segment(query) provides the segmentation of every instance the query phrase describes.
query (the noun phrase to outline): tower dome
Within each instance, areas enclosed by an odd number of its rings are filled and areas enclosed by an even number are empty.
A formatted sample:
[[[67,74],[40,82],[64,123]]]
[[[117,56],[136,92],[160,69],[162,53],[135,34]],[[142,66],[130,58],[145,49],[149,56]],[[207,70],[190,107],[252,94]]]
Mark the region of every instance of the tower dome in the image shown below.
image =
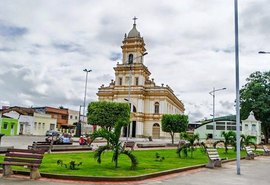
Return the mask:
[[[133,18],[134,22],[133,27],[129,33],[128,34],[128,38],[139,37],[140,37],[140,33],[136,28],[136,19],[138,18],[135,17]]]
[[[140,32],[138,32],[138,30],[136,28],[136,24],[133,24],[133,28],[131,30],[128,34],[128,38],[136,37],[140,37]]]

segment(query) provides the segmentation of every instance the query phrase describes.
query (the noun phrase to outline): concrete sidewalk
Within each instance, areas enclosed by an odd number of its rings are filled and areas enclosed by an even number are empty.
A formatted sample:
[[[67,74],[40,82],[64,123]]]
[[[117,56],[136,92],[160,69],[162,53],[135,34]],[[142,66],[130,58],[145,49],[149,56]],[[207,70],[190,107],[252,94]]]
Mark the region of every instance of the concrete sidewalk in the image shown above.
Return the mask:
[[[71,184],[75,185],[84,184],[130,184],[139,184],[152,185],[156,184],[169,185],[175,185],[179,184],[184,185],[207,185],[211,184],[226,185],[269,185],[270,179],[269,171],[270,169],[270,157],[258,157],[254,160],[241,160],[241,175],[236,175],[236,163],[234,162],[225,163],[222,168],[209,169],[203,168],[198,169],[190,171],[178,173],[147,180],[136,182],[123,182],[119,183],[113,182],[96,182],[74,181],[70,181],[50,179],[42,178],[39,180],[29,180],[29,177],[25,177],[19,176],[8,178],[0,178],[0,184],[7,185],[66,185]]]

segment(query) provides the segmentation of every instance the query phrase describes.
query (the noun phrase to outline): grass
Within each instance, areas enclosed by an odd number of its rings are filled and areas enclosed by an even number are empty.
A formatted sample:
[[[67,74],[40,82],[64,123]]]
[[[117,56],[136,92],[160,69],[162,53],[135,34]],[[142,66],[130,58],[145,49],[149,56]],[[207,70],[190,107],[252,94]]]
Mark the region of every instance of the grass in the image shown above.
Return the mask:
[[[70,175],[87,176],[134,176],[146,174],[184,167],[196,165],[206,164],[208,161],[207,155],[200,150],[202,149],[197,149],[193,154],[193,158],[188,157],[186,158],[179,158],[176,153],[176,149],[164,149],[160,150],[152,150],[134,151],[133,153],[137,158],[139,163],[136,170],[130,170],[130,161],[126,155],[120,155],[119,160],[119,167],[115,168],[111,160],[112,156],[112,153],[108,151],[102,157],[102,163],[99,165],[93,156],[94,154],[93,152],[71,153],[63,153],[45,154],[40,170],[41,173],[62,174]],[[82,162],[83,164],[75,170],[71,170],[62,166],[57,165],[57,160],[61,160],[67,164],[71,161],[76,161],[76,163]],[[233,150],[229,150],[227,154],[224,153],[224,149],[219,149],[219,154],[221,158],[225,158],[232,159],[236,158],[236,154]],[[161,162],[157,161],[155,156],[157,152],[166,159]],[[241,151],[241,156],[245,156],[245,151]],[[1,155],[0,162],[4,159]],[[18,169],[22,169],[19,166]]]

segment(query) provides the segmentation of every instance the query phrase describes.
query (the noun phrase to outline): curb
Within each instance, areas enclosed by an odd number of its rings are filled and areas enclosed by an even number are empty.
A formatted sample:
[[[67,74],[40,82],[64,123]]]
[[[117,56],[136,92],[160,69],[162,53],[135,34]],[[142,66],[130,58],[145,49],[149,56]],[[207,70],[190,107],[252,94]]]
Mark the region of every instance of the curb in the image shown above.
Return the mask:
[[[44,173],[40,173],[41,177],[48,178],[66,180],[88,181],[99,182],[103,182],[107,181],[112,182],[121,182],[126,181],[124,182],[135,181],[140,181],[153,178],[167,175],[182,172],[201,168],[205,167],[205,163],[201,165],[197,165],[189,167],[186,167],[169,170],[158,172],[148,174],[144,175],[125,177],[116,177],[100,176],[96,177],[92,176],[77,176],[56,174]],[[30,176],[30,172],[13,170],[14,174],[29,176]],[[222,163],[226,163],[234,161],[236,161],[236,159],[229,159],[231,160],[226,160],[222,161]],[[3,169],[0,169],[0,172],[3,173]],[[245,160],[245,157],[240,158]]]
[[[44,177],[58,179],[74,180],[85,181],[90,181],[99,182],[104,181],[117,182],[121,182],[126,181],[124,182],[131,181],[140,181],[156,177],[167,175],[171,174],[185,171],[190,170],[197,169],[203,167],[205,167],[205,165],[197,165],[191,167],[181,168],[170,170],[148,174],[144,175],[127,177],[113,177],[101,176],[97,177],[89,176],[90,177],[84,176],[78,176],[62,175],[58,175],[41,173],[41,176]]]
[[[158,172],[148,174],[144,175],[135,176],[125,177],[116,177],[100,176],[96,177],[92,176],[77,176],[56,174],[44,173],[40,173],[41,175],[41,177],[57,179],[68,180],[88,181],[100,182],[103,181],[117,182],[130,181],[140,181],[153,178],[176,173],[197,169],[205,167],[205,164],[201,164],[203,165],[197,165],[189,167],[180,168],[169,170]],[[16,174],[28,176],[30,175],[30,172],[20,171],[13,170],[14,174]],[[223,163],[234,161],[234,159],[229,160],[223,161]],[[0,170],[1,172],[3,171],[1,170]]]

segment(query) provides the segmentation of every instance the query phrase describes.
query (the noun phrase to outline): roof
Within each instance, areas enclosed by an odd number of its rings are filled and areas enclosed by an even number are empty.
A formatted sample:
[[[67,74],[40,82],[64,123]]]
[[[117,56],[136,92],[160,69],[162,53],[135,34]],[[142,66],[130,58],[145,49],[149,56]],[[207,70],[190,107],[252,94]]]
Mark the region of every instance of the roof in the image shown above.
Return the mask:
[[[256,120],[255,116],[254,115],[253,111],[251,111],[247,119],[242,121],[249,121],[254,122],[255,120],[255,122],[259,120]]]
[[[133,28],[131,30],[128,34],[128,38],[140,37],[140,33],[136,28],[136,24],[133,24]]]
[[[217,117],[215,118],[215,122],[220,121],[231,121],[236,122],[236,115],[226,115],[228,116]],[[202,121],[200,126],[198,127],[200,127],[206,124],[214,122],[213,121],[213,119],[208,119],[203,121]]]
[[[19,114],[26,115],[33,115],[34,111],[32,108],[28,108],[24,107],[15,106],[13,107],[9,107],[8,109],[4,109],[3,112],[3,114],[6,113],[13,111],[15,111],[19,113]]]

